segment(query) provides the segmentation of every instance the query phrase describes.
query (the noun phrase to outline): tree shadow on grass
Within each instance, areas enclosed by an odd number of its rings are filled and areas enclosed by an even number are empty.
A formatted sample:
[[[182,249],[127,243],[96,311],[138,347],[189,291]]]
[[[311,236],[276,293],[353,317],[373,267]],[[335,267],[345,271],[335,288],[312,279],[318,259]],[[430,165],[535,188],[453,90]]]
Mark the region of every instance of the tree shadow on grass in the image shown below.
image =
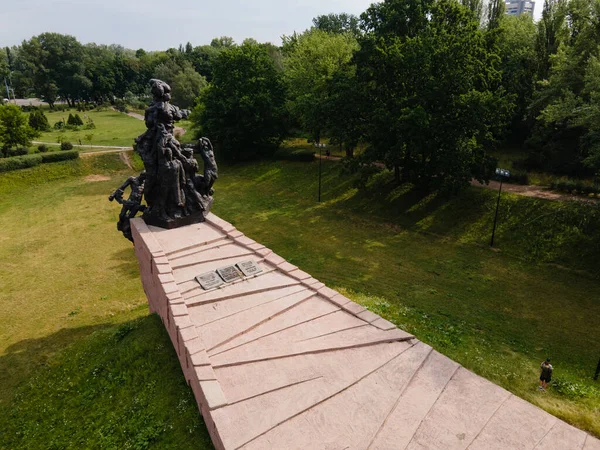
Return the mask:
[[[0,358],[0,372],[4,378],[10,377],[8,385],[2,387],[10,389],[10,401],[0,405],[0,415],[4,418],[3,429],[0,433],[0,448],[21,449],[46,448],[59,449],[102,448],[167,448],[208,450],[212,448],[209,436],[198,410],[192,393],[183,376],[178,359],[160,319],[153,314],[119,324],[104,324],[73,329],[65,329],[45,338],[24,340],[10,347],[6,355]]]
[[[115,325],[109,324],[102,324],[75,328],[64,328],[51,335],[40,338],[26,339],[12,345],[7,348],[4,355],[0,356],[0,408],[8,402],[13,395],[17,386],[32,375],[35,371],[46,367],[53,355],[73,343],[85,338],[95,331]]]

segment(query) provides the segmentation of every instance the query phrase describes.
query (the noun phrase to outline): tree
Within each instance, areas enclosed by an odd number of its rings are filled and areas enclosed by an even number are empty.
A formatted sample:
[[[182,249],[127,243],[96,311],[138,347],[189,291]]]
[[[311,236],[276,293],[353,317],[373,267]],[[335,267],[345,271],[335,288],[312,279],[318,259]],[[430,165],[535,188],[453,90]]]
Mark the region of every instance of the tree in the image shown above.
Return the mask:
[[[367,108],[363,86],[357,83],[355,66],[350,64],[334,74],[328,82],[329,95],[325,103],[326,123],[328,135],[345,150],[346,156],[350,158],[354,156],[354,151],[364,133],[364,121]]]
[[[337,14],[330,13],[332,14],[322,15],[318,16],[312,20],[314,28],[318,29],[325,32],[336,34],[349,33],[356,37],[360,36],[359,21],[355,15],[345,13]]]
[[[172,85],[176,75],[182,71],[181,66],[177,64],[174,60],[170,59],[169,61],[163,62],[159,64],[155,67],[153,77],[161,80],[165,82],[170,85]]]
[[[35,109],[30,112],[28,122],[29,126],[33,129],[41,132],[46,131],[50,131],[51,129],[47,117],[41,109]]]
[[[69,105],[78,100],[89,98],[92,82],[85,76],[84,55],[83,47],[74,37],[55,33],[44,33],[22,43],[19,57],[23,61],[25,69],[32,81],[32,86],[36,94],[53,106],[57,95],[67,100]]]
[[[212,66],[214,60],[223,49],[208,45],[194,47],[191,53],[186,55],[188,61],[193,65],[195,70],[201,75],[205,77],[209,83],[212,79]]]
[[[453,191],[468,185],[473,177],[485,181],[494,162],[485,154],[485,148],[494,142],[511,109],[510,98],[501,90],[497,56],[490,53],[478,22],[470,10],[452,0],[388,0],[372,6],[361,16],[362,26],[367,32],[356,57],[359,79],[367,91],[369,108],[366,138],[371,145],[365,158],[382,162],[394,169],[396,180],[412,182],[424,188],[436,188]]]
[[[493,30],[499,28],[505,13],[505,0],[491,0],[488,4],[487,13],[487,30]]]
[[[343,70],[353,70],[349,65],[354,51],[358,49],[358,44],[355,38],[348,34],[332,34],[316,29],[311,29],[298,36],[294,45],[290,46],[284,56],[285,77],[289,90],[290,100],[288,105],[293,116],[297,118],[304,128],[318,143],[322,133],[327,126],[328,116],[328,109],[327,104],[330,93],[330,87],[329,83],[337,73]]]
[[[210,46],[211,46],[218,49],[225,49],[233,47],[235,45],[234,41],[232,37],[224,36],[220,36],[222,37],[212,39]]]
[[[200,103],[195,109],[191,119],[203,134],[211,137],[215,142],[219,151],[227,160],[244,160],[272,154],[280,144],[284,134],[283,119],[285,96],[285,89],[281,74],[276,68],[264,45],[246,43],[239,46],[232,46],[218,55],[214,62],[214,77],[212,82],[200,95]]]
[[[530,132],[532,125],[531,120],[528,120],[528,107],[530,106],[534,90],[538,61],[535,45],[536,33],[536,27],[531,17],[524,15],[517,17],[505,15],[500,24],[500,32],[496,41],[498,54],[500,58],[500,70],[502,74],[502,85],[507,92],[515,96],[515,106],[509,126],[509,137],[513,142],[522,144]]]
[[[557,51],[563,37],[565,24],[566,0],[544,0],[541,20],[538,23],[538,30],[536,42],[536,49],[538,56],[538,79],[542,80],[547,78],[550,68],[550,59]]]
[[[555,54],[549,56],[550,66],[546,78],[539,82],[530,107],[530,114],[537,121],[527,144],[530,151],[527,162],[530,168],[540,168],[559,173],[575,176],[591,175],[589,159],[599,137],[595,132],[590,120],[593,109],[589,103],[595,92],[593,71],[598,68],[593,59],[598,57],[600,41],[600,10],[597,3],[590,0],[572,0],[569,4],[549,5],[546,20],[552,26],[542,29],[544,36],[555,36],[554,42],[560,42]],[[549,28],[555,31],[548,33]]]
[[[172,81],[172,94],[173,102],[182,108],[192,108],[196,100],[203,88],[205,88],[207,84],[206,79],[195,71],[188,62],[188,66],[175,75]]]
[[[36,136],[36,132],[28,125],[26,116],[21,112],[20,108],[13,104],[0,105],[0,141],[3,154],[7,156],[10,149],[20,146],[26,147],[31,145],[31,139]]]

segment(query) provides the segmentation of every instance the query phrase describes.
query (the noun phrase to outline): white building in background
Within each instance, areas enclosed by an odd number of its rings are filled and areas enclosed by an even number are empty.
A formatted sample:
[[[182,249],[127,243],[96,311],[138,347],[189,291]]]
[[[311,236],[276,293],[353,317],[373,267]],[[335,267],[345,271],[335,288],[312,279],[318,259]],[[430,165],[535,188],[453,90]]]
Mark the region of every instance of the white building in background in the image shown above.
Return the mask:
[[[520,0],[510,0],[505,2],[506,9],[505,14],[513,16],[519,16],[525,14],[533,17],[535,3],[534,1]]]

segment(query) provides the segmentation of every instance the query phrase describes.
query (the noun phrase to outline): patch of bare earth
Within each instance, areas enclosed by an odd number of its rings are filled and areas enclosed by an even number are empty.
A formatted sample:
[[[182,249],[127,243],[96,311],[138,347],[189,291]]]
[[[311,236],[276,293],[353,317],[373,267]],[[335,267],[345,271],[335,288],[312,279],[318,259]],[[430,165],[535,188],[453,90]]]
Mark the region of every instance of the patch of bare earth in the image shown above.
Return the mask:
[[[103,175],[96,174],[92,174],[85,177],[85,181],[90,182],[97,182],[110,180],[110,177]]]

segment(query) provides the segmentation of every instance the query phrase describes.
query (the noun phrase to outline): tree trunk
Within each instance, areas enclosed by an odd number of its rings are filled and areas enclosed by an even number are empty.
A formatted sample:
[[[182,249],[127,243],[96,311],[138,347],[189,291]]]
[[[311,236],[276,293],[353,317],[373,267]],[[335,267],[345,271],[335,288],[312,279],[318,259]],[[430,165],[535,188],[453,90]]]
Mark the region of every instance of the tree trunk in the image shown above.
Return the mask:
[[[353,158],[354,154],[354,148],[352,147],[346,147],[345,151],[346,153],[346,157],[351,158]]]

